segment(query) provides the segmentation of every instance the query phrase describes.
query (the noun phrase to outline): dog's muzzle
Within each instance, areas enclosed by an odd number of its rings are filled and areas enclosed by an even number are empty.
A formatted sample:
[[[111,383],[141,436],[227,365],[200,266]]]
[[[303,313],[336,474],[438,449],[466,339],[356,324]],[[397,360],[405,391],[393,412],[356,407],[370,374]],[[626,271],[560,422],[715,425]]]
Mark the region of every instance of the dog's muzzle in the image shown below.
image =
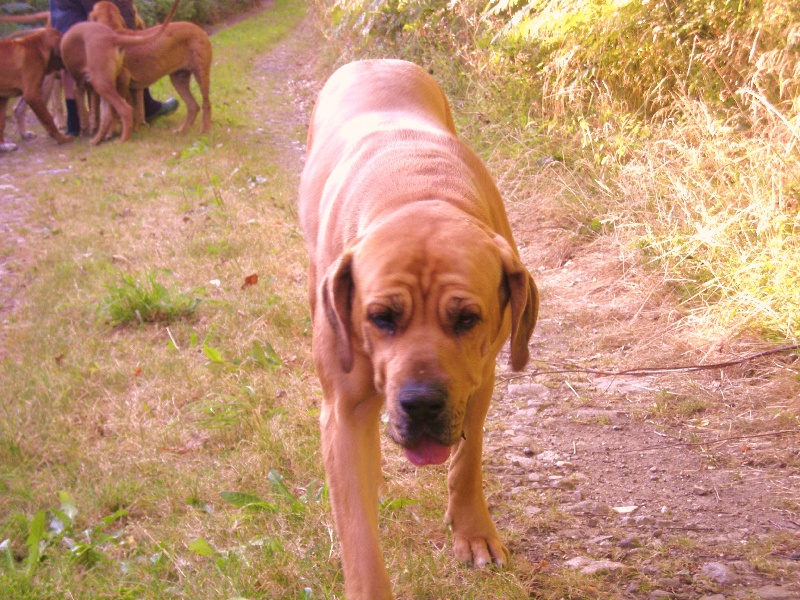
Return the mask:
[[[451,446],[457,441],[452,439],[452,425],[450,412],[448,408],[448,389],[444,384],[437,382],[411,381],[401,387],[397,395],[397,409],[390,420],[389,434],[393,440],[404,448],[407,458],[416,465],[439,464],[448,458]]]

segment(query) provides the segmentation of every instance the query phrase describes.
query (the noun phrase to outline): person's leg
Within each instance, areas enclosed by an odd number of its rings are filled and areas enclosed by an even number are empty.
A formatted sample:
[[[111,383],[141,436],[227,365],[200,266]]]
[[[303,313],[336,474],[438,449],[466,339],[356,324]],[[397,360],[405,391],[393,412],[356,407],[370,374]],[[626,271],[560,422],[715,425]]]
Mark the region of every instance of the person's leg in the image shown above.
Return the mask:
[[[75,24],[87,20],[88,16],[85,6],[80,1],[74,0],[67,2],[57,2],[50,0],[49,5],[51,25],[63,35]],[[66,71],[62,69],[62,83],[64,91],[65,103],[67,114],[67,127],[66,134],[78,137],[80,133],[80,121],[75,98],[75,82]]]
[[[66,110],[67,114],[67,124],[66,133],[71,136],[78,137],[81,129],[78,109],[75,98],[75,82],[66,70],[62,70],[61,75],[64,92]]]

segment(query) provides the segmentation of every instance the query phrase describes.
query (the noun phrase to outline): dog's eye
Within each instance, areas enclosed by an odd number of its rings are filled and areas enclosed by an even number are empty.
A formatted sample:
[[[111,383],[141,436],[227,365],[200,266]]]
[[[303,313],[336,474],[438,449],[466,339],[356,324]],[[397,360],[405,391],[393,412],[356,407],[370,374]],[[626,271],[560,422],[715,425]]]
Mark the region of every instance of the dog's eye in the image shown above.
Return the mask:
[[[396,331],[397,327],[398,314],[389,310],[385,310],[383,311],[376,312],[368,314],[368,320],[376,327],[382,331],[393,335]]]
[[[454,325],[454,329],[456,333],[461,334],[469,332],[472,329],[480,322],[480,316],[474,312],[464,311],[458,315]]]

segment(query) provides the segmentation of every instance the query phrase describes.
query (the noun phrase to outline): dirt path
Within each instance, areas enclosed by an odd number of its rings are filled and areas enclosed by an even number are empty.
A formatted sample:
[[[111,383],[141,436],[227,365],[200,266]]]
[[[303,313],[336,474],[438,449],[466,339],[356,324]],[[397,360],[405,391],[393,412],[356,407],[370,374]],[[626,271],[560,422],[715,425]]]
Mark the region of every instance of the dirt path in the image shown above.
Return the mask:
[[[543,595],[538,582],[560,577],[568,590],[571,572],[578,578],[597,571],[594,594],[583,584],[573,587],[579,597],[800,599],[800,434],[797,427],[799,384],[793,357],[779,356],[726,370],[641,377],[559,373],[567,363],[605,370],[719,361],[748,351],[744,342],[711,343],[697,337],[659,278],[637,267],[626,250],[609,237],[580,242],[564,223],[563,208],[548,205],[547,194],[533,192],[529,199],[509,198],[509,211],[524,258],[542,291],[542,315],[531,346],[536,362],[521,376],[502,371],[487,427],[486,471],[491,504],[516,558],[514,568],[531,573],[531,598]],[[0,318],[24,293],[24,282],[3,269],[12,254],[17,262],[31,241],[19,233],[26,220],[25,201],[17,189],[20,176],[57,177],[60,150],[41,134],[15,154],[0,155],[0,234],[4,238],[0,266]],[[301,127],[326,72],[314,60],[318,41],[308,21],[294,37],[256,66],[256,71],[284,72],[290,119]],[[287,165],[299,169],[303,149],[286,142]],[[544,169],[533,188],[545,189],[559,174]]]
[[[796,411],[800,390],[792,360],[780,357],[734,370],[644,377],[598,377],[585,374],[542,373],[562,367],[567,360],[588,367],[612,370],[648,365],[662,366],[723,360],[736,353],[729,348],[707,347],[696,341],[660,279],[628,262],[625,251],[612,238],[574,244],[574,234],[563,228],[564,212],[541,195],[524,202],[509,200],[509,212],[524,258],[542,291],[542,314],[531,345],[537,361],[523,376],[502,372],[487,426],[487,486],[498,491],[490,498],[502,528],[515,533],[507,536],[520,568],[532,570],[532,598],[543,594],[536,583],[545,573],[599,571],[596,597],[665,598],[800,598],[800,458]],[[308,25],[261,65],[262,69],[285,72],[287,98],[291,96],[299,123],[305,123],[315,96],[329,71],[308,52],[320,43]],[[538,185],[544,188],[559,174],[544,172]]]
[[[800,598],[800,455],[798,451],[796,356],[758,362],[727,370],[642,376],[598,376],[585,373],[553,373],[573,364],[587,369],[610,370],[719,362],[738,354],[729,348],[703,347],[659,278],[626,261],[625,252],[612,238],[576,246],[566,243],[557,217],[533,219],[524,206],[512,204],[510,211],[524,256],[542,291],[542,315],[532,343],[537,363],[529,376],[501,375],[488,435],[488,470],[504,482],[496,504],[510,501],[519,508],[507,525],[524,533],[514,550],[553,566],[608,573],[598,595],[656,598]]]

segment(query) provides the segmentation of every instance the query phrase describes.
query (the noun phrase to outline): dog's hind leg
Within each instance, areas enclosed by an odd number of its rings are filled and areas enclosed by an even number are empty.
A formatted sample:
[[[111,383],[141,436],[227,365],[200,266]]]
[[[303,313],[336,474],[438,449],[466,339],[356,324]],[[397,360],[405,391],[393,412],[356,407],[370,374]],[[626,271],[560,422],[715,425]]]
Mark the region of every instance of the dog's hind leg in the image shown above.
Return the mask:
[[[60,130],[66,128],[66,120],[63,84],[60,73],[56,72],[49,75],[51,79],[51,89],[46,95],[52,108],[52,113],[55,123]]]
[[[6,152],[14,150],[17,148],[16,144],[4,142],[4,131],[6,119],[6,111],[9,98],[7,97],[0,96],[0,152]]]
[[[36,135],[32,132],[28,131],[26,123],[27,104],[23,98],[20,98],[17,102],[13,110],[18,129],[19,136],[23,140],[32,139]]]
[[[205,66],[195,71],[195,78],[197,81],[201,92],[202,100],[202,126],[201,131],[205,132],[209,131],[211,124],[211,105],[209,96],[210,90],[210,70],[208,66]]]
[[[170,79],[177,92],[186,104],[187,112],[186,118],[182,125],[177,130],[178,133],[184,133],[191,127],[200,111],[200,107],[192,94],[190,88],[191,74],[188,70],[175,71],[170,75]]]

